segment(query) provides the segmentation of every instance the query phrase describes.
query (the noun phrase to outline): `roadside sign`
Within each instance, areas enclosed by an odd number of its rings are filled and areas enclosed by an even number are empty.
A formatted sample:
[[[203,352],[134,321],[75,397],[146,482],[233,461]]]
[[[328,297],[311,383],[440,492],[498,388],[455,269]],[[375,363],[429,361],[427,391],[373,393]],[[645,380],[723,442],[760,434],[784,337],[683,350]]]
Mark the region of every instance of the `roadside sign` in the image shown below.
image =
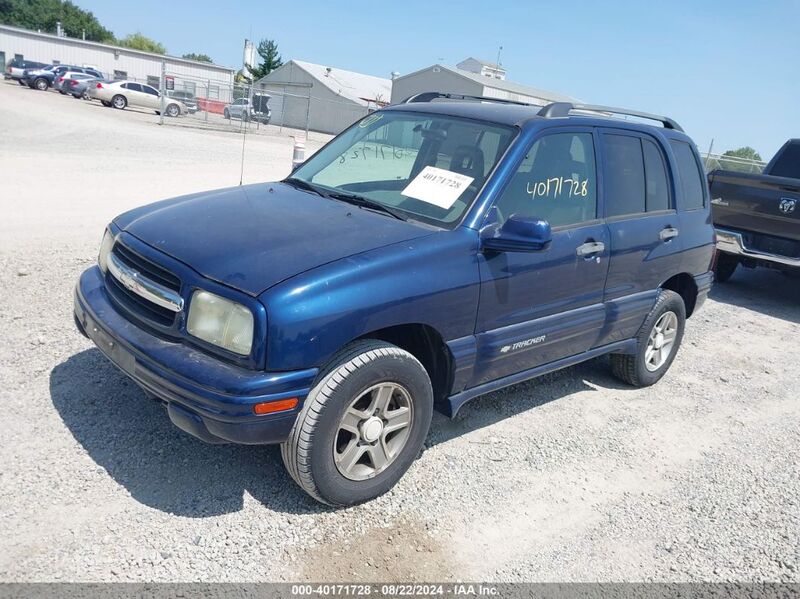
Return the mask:
[[[165,88],[170,91],[174,90],[174,76],[165,76]]]

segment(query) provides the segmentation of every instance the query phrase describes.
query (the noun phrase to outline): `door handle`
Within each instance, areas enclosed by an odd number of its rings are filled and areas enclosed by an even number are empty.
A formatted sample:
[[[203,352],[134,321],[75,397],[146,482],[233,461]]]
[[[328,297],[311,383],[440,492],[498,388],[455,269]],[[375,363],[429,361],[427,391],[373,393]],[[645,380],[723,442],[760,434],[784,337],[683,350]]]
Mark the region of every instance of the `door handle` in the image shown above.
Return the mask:
[[[576,248],[576,254],[580,257],[588,257],[601,253],[605,250],[605,244],[601,242],[597,242],[591,241],[592,242],[587,242],[581,245]]]
[[[667,227],[660,231],[659,237],[663,241],[668,241],[680,235],[678,229],[671,227]]]

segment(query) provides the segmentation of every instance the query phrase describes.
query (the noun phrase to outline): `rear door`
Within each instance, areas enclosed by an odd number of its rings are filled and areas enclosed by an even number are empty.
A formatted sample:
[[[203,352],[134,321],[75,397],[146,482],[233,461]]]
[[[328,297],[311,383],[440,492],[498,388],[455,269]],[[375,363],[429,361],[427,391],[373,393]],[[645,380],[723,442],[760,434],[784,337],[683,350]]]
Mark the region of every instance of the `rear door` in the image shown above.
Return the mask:
[[[602,345],[634,337],[654,303],[659,286],[670,277],[680,272],[682,253],[681,229],[667,167],[666,154],[659,140],[648,135],[627,130],[603,129],[601,136],[605,216],[610,236],[610,262],[604,295],[608,317],[605,328],[597,343]]]
[[[533,142],[514,175],[492,208],[488,218],[502,224],[512,214],[548,220],[553,230],[551,246],[543,250],[531,252],[487,252],[479,255],[481,289],[476,331],[478,354],[470,387],[507,376],[586,351],[594,345],[604,323],[603,293],[608,267],[609,245],[608,230],[600,215],[595,140],[592,128],[564,127],[548,131]]]

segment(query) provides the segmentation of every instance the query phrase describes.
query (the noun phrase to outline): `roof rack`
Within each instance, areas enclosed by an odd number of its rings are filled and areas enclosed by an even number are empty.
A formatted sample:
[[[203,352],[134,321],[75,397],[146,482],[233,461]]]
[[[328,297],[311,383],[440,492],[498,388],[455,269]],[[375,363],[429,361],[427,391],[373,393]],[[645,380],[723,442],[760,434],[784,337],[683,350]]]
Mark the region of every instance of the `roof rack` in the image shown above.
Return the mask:
[[[402,101],[401,104],[418,103],[430,102],[436,99],[472,100],[476,101],[527,106],[536,106],[528,103],[504,99],[454,93],[434,92],[423,92],[411,96]]]
[[[547,105],[538,112],[539,116],[547,118],[566,117],[571,111],[576,110],[591,112],[609,113],[636,117],[661,122],[665,128],[683,132],[682,127],[676,122],[670,118],[649,113],[625,109],[599,105],[579,104],[575,104],[568,102],[555,102]]]

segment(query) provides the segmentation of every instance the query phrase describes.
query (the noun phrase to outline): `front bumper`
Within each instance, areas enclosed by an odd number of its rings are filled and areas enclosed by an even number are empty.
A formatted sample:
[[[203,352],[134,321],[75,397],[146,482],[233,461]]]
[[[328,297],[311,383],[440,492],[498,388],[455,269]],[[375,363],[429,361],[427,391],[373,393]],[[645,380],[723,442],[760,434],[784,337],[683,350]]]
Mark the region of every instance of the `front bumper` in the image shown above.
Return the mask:
[[[756,260],[786,266],[800,268],[800,257],[794,257],[761,251],[747,246],[742,234],[736,231],[720,228],[716,228],[716,249],[722,252]]]
[[[75,320],[80,332],[92,340],[106,357],[145,390],[166,404],[169,417],[176,426],[206,442],[215,443],[265,444],[282,442],[286,440],[318,371],[314,369],[286,372],[262,372],[225,363],[205,353],[180,343],[163,339],[138,327],[117,312],[106,291],[101,271],[95,266],[83,273],[75,290],[74,306]],[[253,404],[295,397],[301,400],[294,410],[256,416],[253,411]]]

